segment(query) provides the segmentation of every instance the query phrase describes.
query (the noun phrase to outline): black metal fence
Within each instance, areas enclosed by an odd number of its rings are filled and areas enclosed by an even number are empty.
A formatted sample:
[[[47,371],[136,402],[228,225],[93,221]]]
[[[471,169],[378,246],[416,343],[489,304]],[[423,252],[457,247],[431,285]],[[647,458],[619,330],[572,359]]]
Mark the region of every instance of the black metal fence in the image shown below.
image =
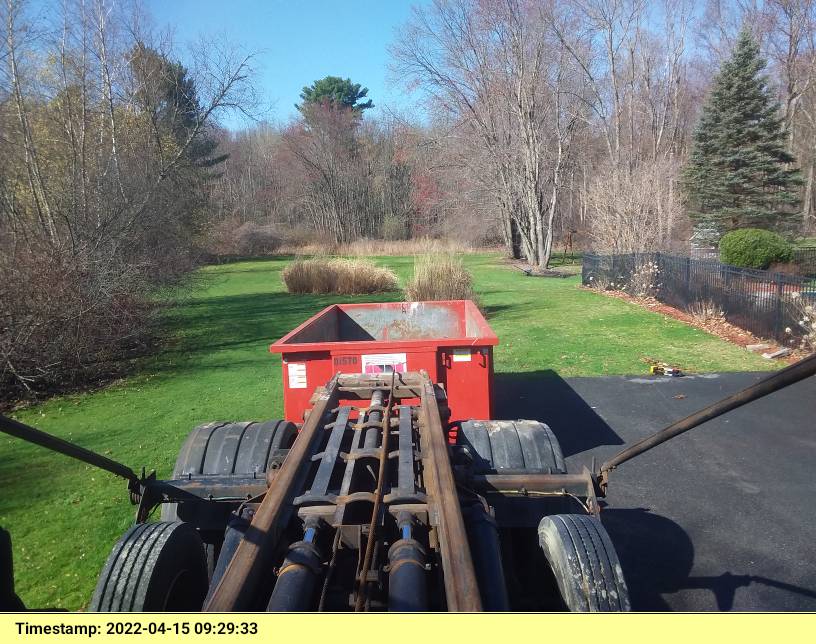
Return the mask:
[[[608,255],[583,254],[582,281],[584,285],[632,290],[646,291],[660,301],[682,310],[689,310],[695,306],[704,306],[721,311],[726,320],[762,338],[771,338],[788,345],[795,345],[808,329],[801,325],[806,305],[816,305],[816,279],[727,266],[716,261],[654,253],[642,254]]]
[[[797,267],[801,274],[812,277],[816,277],[816,247],[803,247],[803,248],[794,249],[792,261]]]

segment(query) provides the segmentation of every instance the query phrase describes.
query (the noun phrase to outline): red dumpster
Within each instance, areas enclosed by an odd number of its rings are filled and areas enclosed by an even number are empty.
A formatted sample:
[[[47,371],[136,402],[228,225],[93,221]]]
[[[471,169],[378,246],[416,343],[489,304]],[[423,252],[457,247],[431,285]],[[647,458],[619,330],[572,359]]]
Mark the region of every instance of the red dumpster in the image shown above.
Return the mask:
[[[314,388],[324,384],[336,373],[384,373],[426,370],[433,380],[445,386],[452,422],[469,419],[492,419],[493,346],[498,345],[498,339],[475,304],[468,300],[450,301],[341,304],[328,307],[270,346],[270,352],[282,354],[285,418],[293,422],[301,422]]]

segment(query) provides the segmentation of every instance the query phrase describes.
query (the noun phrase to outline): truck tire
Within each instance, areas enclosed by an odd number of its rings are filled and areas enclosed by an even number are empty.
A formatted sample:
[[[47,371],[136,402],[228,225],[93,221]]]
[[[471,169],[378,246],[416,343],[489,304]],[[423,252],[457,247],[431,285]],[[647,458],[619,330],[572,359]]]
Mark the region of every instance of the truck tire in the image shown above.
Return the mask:
[[[194,526],[179,522],[161,522],[136,525],[126,532],[113,549],[100,575],[90,606],[92,612],[152,612],[157,611],[180,612],[200,610],[208,590],[207,565],[203,542]]]
[[[243,475],[266,472],[280,450],[289,448],[297,433],[297,427],[292,423],[280,419],[261,422],[212,422],[196,427],[188,436],[179,453],[173,472],[173,478],[201,475]],[[162,506],[161,517],[163,521],[174,521],[179,519],[177,504],[169,503]]]
[[[280,420],[271,420],[262,422],[253,421],[245,422],[213,422],[202,425],[192,430],[181,449],[174,470],[174,477],[199,474],[204,475],[249,474],[266,472],[270,458],[275,449],[285,449],[290,446],[297,432],[295,425],[289,422]]]
[[[569,610],[575,612],[614,612],[631,610],[628,591],[617,554],[605,529],[597,518],[588,515],[570,514],[544,516],[538,526],[539,544],[552,570],[563,600]]]
[[[517,473],[566,473],[566,466],[558,440],[548,426],[540,422],[527,420],[507,421],[478,421],[470,420],[462,423],[457,439],[458,444],[467,448],[473,460],[473,474]]]

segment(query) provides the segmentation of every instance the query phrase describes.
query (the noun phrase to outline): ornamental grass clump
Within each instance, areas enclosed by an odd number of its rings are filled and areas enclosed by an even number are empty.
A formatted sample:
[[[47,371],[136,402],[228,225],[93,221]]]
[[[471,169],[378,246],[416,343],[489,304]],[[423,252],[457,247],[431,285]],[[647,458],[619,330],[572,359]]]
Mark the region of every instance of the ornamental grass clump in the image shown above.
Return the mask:
[[[724,313],[721,307],[716,304],[713,300],[697,300],[688,305],[686,310],[696,322],[703,324],[724,319]]]
[[[288,292],[303,294],[330,294],[353,295],[377,293],[398,290],[398,277],[389,269],[378,266],[369,260],[336,258],[315,258],[292,261],[282,272],[282,278]]]
[[[414,275],[405,288],[406,301],[429,301],[474,299],[473,278],[471,274],[464,266],[460,258],[450,253],[436,253],[416,257],[414,264]]]

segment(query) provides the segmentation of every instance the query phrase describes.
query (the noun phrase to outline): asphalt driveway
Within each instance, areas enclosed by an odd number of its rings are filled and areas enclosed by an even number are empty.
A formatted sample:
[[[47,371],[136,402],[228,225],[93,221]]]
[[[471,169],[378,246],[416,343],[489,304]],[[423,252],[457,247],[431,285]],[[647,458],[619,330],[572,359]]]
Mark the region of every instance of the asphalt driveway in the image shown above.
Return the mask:
[[[724,611],[731,610],[796,611],[816,609],[816,378],[811,378],[708,423],[625,464],[613,473],[602,519],[616,545],[636,610]],[[591,463],[594,456],[598,463],[650,433],[762,378],[762,373],[724,373],[680,377],[612,377],[560,379],[553,371],[530,374],[496,374],[496,418],[528,418],[546,421],[559,437],[571,472]]]

